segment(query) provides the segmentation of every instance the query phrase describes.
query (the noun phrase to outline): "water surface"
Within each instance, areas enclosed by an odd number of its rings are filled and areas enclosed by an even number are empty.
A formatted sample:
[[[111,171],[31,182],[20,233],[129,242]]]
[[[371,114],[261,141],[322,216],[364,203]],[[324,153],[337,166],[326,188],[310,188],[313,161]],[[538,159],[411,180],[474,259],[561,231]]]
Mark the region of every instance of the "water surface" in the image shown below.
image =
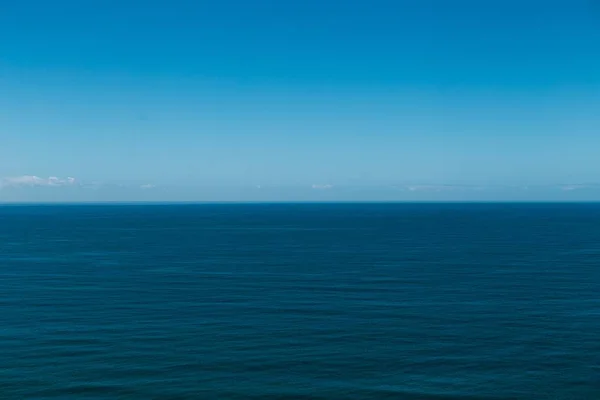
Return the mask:
[[[0,390],[3,399],[545,399],[600,399],[600,204],[206,204],[202,205],[128,205],[0,206]]]

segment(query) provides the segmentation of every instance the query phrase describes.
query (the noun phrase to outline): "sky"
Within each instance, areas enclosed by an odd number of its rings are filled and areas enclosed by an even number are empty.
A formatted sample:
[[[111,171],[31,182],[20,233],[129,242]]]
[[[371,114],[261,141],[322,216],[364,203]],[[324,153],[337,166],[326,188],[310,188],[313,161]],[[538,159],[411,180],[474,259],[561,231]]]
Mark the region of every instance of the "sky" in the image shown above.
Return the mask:
[[[0,201],[209,200],[307,200],[582,199],[600,199],[600,109],[600,3],[592,0],[222,0],[218,1],[190,0],[6,0],[0,4]]]

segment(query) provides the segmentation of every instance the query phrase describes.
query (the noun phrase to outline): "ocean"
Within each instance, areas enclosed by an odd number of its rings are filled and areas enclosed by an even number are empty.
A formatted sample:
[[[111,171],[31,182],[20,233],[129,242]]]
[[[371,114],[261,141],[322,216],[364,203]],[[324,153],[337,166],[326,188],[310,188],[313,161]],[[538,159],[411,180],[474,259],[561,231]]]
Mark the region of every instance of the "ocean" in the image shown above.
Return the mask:
[[[482,204],[349,204],[0,205],[0,399],[408,399],[540,399],[600,399],[600,204]]]

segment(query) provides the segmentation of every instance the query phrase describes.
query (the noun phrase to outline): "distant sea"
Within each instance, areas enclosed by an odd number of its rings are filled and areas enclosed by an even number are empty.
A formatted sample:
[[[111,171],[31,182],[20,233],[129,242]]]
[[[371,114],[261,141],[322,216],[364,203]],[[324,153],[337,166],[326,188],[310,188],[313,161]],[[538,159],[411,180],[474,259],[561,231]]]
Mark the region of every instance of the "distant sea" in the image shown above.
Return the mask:
[[[176,205],[0,205],[0,399],[13,399],[424,399],[600,399],[600,204],[218,204]]]

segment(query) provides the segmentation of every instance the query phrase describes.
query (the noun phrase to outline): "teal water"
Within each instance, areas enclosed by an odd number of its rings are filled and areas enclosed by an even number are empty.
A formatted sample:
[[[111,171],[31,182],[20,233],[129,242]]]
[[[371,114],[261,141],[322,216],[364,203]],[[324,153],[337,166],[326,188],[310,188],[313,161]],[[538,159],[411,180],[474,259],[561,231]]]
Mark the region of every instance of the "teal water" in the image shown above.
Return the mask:
[[[555,399],[600,399],[600,204],[207,204],[203,205],[129,205],[1,206],[0,216],[0,399]]]

